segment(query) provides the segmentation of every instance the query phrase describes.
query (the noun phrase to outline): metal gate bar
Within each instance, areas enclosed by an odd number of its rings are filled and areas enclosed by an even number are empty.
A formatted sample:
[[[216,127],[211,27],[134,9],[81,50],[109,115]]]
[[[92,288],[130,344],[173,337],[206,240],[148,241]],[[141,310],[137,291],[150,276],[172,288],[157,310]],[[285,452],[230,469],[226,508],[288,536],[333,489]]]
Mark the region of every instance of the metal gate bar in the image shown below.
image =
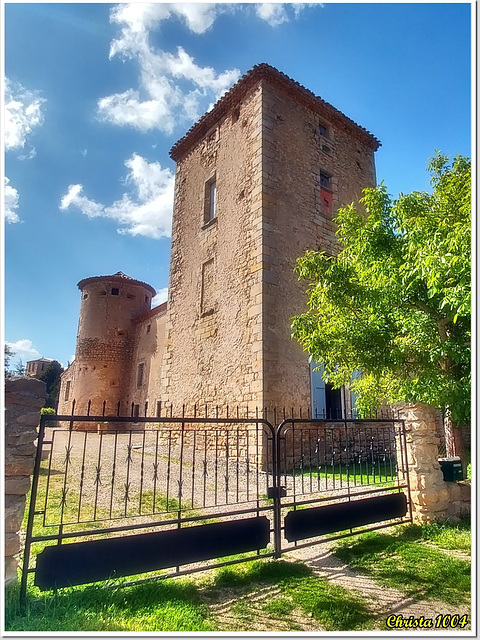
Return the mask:
[[[262,416],[229,418],[225,417],[199,417],[195,409],[194,415],[143,417],[54,415],[41,417],[27,526],[20,596],[25,603],[28,573],[35,573],[35,585],[45,589],[172,567],[176,570],[155,578],[175,576],[264,557],[279,557],[286,551],[353,534],[354,528],[375,524],[370,530],[391,526],[392,522],[377,524],[385,520],[411,521],[410,495],[404,423],[390,419],[364,420],[337,420],[285,418],[276,428]],[[37,555],[36,567],[30,567],[32,543],[57,542]],[[201,562],[239,553],[251,555],[205,564]],[[88,428],[102,426],[101,432],[75,429],[73,425]],[[90,554],[92,569],[85,569],[84,554]],[[51,424],[66,423],[69,428],[46,429]],[[41,518],[41,532],[34,532],[34,523]],[[170,553],[158,549],[165,547],[178,550]],[[49,461],[41,467],[45,450]],[[273,551],[267,548],[273,533]],[[317,539],[333,532],[338,535]],[[41,479],[42,468],[47,477]],[[155,428],[145,429],[152,422]]]

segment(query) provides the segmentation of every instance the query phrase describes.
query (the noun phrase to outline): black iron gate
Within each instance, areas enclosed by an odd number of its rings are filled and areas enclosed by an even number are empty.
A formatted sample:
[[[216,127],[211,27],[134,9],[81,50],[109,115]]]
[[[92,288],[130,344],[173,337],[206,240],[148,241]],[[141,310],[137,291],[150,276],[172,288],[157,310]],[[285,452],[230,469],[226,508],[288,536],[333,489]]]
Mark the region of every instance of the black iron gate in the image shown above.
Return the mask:
[[[257,412],[254,417],[172,417],[42,416],[29,510],[20,596],[25,599],[28,575],[34,573],[34,584],[44,590],[128,576],[135,582],[156,577],[176,576],[258,558],[278,557],[286,551],[358,532],[411,520],[404,428],[403,421],[285,419],[276,427]]]

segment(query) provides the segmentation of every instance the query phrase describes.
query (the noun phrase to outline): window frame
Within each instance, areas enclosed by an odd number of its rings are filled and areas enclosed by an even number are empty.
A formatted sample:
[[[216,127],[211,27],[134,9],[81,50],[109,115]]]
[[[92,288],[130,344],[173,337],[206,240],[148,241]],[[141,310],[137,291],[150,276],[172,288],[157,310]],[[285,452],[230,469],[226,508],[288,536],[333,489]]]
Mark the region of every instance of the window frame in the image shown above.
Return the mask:
[[[137,366],[137,389],[141,388],[144,386],[145,382],[145,362],[139,362]]]
[[[205,181],[204,192],[203,226],[204,228],[212,224],[217,218],[218,197],[217,188],[217,180],[216,171]]]

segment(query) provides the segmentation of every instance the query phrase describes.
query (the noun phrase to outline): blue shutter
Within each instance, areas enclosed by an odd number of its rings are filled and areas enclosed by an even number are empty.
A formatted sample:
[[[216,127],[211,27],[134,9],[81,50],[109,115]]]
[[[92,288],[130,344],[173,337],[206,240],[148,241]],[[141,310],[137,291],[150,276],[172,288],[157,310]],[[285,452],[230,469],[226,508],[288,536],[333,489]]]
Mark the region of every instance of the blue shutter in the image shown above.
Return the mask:
[[[310,366],[311,388],[312,418],[323,418],[326,414],[326,391],[325,382],[322,377],[324,370],[324,366],[311,359]]]

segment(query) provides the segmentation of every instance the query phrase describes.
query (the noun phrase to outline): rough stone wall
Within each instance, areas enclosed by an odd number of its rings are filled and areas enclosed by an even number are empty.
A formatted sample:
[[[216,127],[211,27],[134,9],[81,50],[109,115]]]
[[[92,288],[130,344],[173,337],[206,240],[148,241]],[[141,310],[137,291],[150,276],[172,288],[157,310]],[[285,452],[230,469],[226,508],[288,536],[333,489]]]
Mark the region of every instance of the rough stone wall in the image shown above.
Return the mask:
[[[40,410],[45,404],[46,384],[40,380],[29,378],[20,377],[6,380],[5,385],[5,547],[5,585],[9,586],[17,580],[17,557],[21,548],[20,532],[26,504],[26,496],[30,487],[30,477],[33,472],[36,450],[37,426],[39,422]]]
[[[365,187],[375,185],[374,150],[370,143],[340,122],[324,116],[320,106],[318,113],[306,107],[289,94],[264,81],[263,92],[263,249],[263,320],[264,396],[265,406],[310,406],[310,373],[307,355],[290,336],[291,317],[306,310],[305,282],[298,282],[295,272],[296,260],[308,249],[325,251],[334,255],[337,249],[332,213],[340,206],[356,201]],[[329,192],[325,191],[331,206],[326,211],[320,181],[320,172],[325,174],[330,178]],[[326,130],[327,136],[319,134],[319,124]]]
[[[445,482],[438,460],[438,450],[439,438],[436,432],[436,423],[438,419],[438,411],[429,405],[422,403],[398,403],[393,407],[398,413],[398,417],[405,421],[407,460],[410,479],[412,510],[414,520],[421,522],[451,518],[456,518],[470,512],[470,487],[468,483],[457,483]]]
[[[310,406],[310,374],[307,356],[290,337],[291,316],[305,309],[305,283],[298,283],[294,270],[296,260],[307,249],[324,249],[332,253],[336,251],[335,229],[331,217],[335,209],[358,198],[363,188],[375,184],[374,142],[338,120],[332,122],[302,104],[287,92],[263,79],[177,163],[168,313],[166,324],[166,347],[162,383],[165,390],[164,398],[179,408],[183,403],[238,404],[261,407]],[[205,187],[213,179],[217,186],[217,215],[214,221],[204,225]],[[320,190],[320,172],[326,172],[330,179],[329,190]],[[325,127],[326,137],[319,134],[319,123]],[[324,200],[328,200],[329,210],[324,210]]]
[[[262,87],[256,86],[177,164],[168,307],[166,326],[166,346],[162,380],[163,398],[178,411],[184,403],[192,404],[262,406],[262,236]],[[216,180],[217,203],[215,219],[205,225],[205,184],[212,179]]]
[[[75,399],[75,414],[86,413],[89,401],[91,401],[91,415],[101,415],[103,410],[103,402],[106,401],[106,415],[117,415],[117,402],[121,402],[121,413],[125,415],[128,410],[128,397],[134,347],[135,327],[131,320],[150,309],[152,293],[143,287],[128,281],[109,280],[105,277],[89,283],[82,288],[82,302],[80,311],[75,360],[62,376],[58,412],[67,414],[71,412],[72,400]],[[120,290],[118,295],[111,295],[112,285]],[[70,380],[70,389],[67,395],[67,384]]]
[[[161,401],[162,396],[161,389],[161,369],[164,352],[165,336],[166,303],[134,320],[135,330],[132,363],[128,395],[128,404],[139,405],[140,415],[145,415],[145,407],[149,416],[156,415],[157,402]],[[142,363],[144,368],[143,380],[139,380],[139,367]]]

